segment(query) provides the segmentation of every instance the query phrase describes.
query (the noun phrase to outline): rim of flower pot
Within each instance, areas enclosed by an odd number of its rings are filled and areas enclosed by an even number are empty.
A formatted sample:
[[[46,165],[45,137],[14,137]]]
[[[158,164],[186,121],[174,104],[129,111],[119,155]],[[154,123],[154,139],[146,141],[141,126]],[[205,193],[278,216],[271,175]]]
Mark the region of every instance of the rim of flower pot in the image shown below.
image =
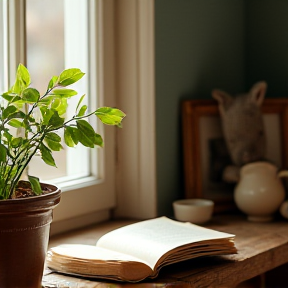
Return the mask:
[[[22,198],[10,199],[0,200],[0,213],[9,213],[14,214],[19,212],[20,213],[24,211],[36,211],[49,209],[53,209],[60,201],[61,193],[61,189],[57,186],[52,184],[44,183],[40,184],[48,187],[53,190],[44,194],[33,196]]]

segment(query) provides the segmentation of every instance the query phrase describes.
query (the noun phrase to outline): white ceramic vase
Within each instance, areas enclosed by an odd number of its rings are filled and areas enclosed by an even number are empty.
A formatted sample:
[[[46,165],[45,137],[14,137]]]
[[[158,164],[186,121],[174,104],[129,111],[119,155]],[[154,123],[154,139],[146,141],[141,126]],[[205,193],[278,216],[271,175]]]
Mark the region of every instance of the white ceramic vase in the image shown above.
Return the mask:
[[[284,177],[288,175],[288,171],[277,172],[277,167],[269,162],[254,162],[243,166],[240,171],[240,179],[234,190],[234,199],[237,206],[240,210],[248,215],[248,220],[261,222],[270,221],[273,219],[273,214],[277,211],[284,200],[285,196],[285,190],[280,177]]]

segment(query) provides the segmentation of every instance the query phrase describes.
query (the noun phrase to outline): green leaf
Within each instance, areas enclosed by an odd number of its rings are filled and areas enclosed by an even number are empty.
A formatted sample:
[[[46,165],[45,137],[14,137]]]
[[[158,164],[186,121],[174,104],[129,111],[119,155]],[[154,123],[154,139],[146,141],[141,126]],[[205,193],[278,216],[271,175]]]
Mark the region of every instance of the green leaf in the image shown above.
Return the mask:
[[[47,89],[47,91],[52,89],[56,84],[58,80],[58,76],[53,76],[49,82]]]
[[[43,125],[48,125],[49,122],[54,113],[54,111],[44,106],[39,108],[41,109],[40,110],[42,115],[43,121],[42,120]]]
[[[22,111],[16,111],[18,112],[9,115],[8,119],[12,119],[17,118],[24,119],[26,118],[26,114]],[[31,119],[31,117],[29,117],[29,121],[30,121],[34,118]]]
[[[23,138],[21,137],[16,137],[18,138],[13,138],[11,142],[11,146],[14,148],[16,148],[22,145],[23,141]]]
[[[69,147],[74,147],[75,145],[74,140],[73,142],[72,136],[69,130],[70,127],[66,127],[64,131],[64,140],[65,144]]]
[[[3,93],[1,96],[6,100],[11,103],[12,103],[21,99],[21,98],[18,94],[7,92],[8,93]]]
[[[6,188],[4,188],[5,182],[5,180],[1,178],[0,179],[0,191],[2,191]],[[3,200],[4,198],[4,196],[0,194],[0,200]]]
[[[82,131],[84,133],[88,135],[86,136],[93,136],[95,133],[94,129],[87,121],[83,120],[82,121],[81,119],[76,121],[78,129]]]
[[[45,163],[51,166],[57,167],[56,166],[53,156],[52,155],[52,154],[51,150],[43,144],[40,145],[41,157]]]
[[[57,111],[59,115],[62,115],[66,113],[68,106],[67,97],[62,97],[58,95],[52,95],[54,96],[49,96],[42,99],[38,102],[38,105],[41,107],[46,107],[46,109],[50,109]],[[49,107],[50,104],[50,108]]]
[[[9,125],[16,128],[19,128],[23,126],[21,121],[20,121],[16,119],[13,119],[9,121],[8,124]]]
[[[21,98],[20,100],[18,100],[14,102],[13,101],[13,105],[19,110],[23,110],[22,109],[25,103],[27,103],[27,102],[22,100]]]
[[[87,105],[83,105],[79,111],[77,115],[79,117],[84,116],[87,109],[88,108]]]
[[[45,140],[49,148],[53,151],[59,151],[64,148],[62,146],[59,142],[61,141],[61,137],[57,134],[53,132],[49,132],[51,133],[47,133],[47,134],[44,140]]]
[[[54,98],[52,102],[51,103],[51,108],[57,110],[60,105],[61,105],[61,100],[63,99],[59,98]]]
[[[59,150],[63,149],[62,145],[58,142],[50,140],[49,138],[46,138],[44,139],[48,146],[52,151],[61,151]]]
[[[59,77],[59,85],[63,86],[67,86],[72,84],[76,82],[82,78],[85,74],[80,69],[76,68],[69,68],[71,69],[67,69],[62,72]]]
[[[104,146],[104,143],[101,135],[96,133],[95,132],[94,143],[94,144],[99,146],[102,147]]]
[[[78,120],[76,121],[78,130],[80,135],[79,134],[79,139],[80,143],[87,147],[94,148],[94,145],[96,134],[93,128],[87,121],[83,120]]]
[[[64,129],[68,131],[71,136],[73,141],[75,144],[76,146],[79,142],[80,134],[78,129],[75,127],[68,126]]]
[[[22,93],[23,89],[21,86],[21,84],[19,80],[17,79],[16,79],[14,84],[11,88],[11,92],[16,93],[14,94],[18,94],[20,95]]]
[[[44,105],[48,106],[49,105],[53,102],[53,100],[57,99],[57,100],[59,99],[54,97],[56,96],[47,96],[39,100],[38,104],[39,106]]]
[[[82,95],[78,102],[76,109],[76,111],[77,111],[81,104],[86,95],[84,95],[86,94]]]
[[[14,106],[12,105],[7,107],[6,107],[3,112],[2,114],[2,118],[5,119],[9,117],[9,115],[10,115],[16,112],[17,110],[18,109]]]
[[[24,119],[23,123],[22,124],[22,128],[23,126],[24,130],[26,130],[26,133],[27,131],[32,132],[32,127],[30,122],[28,121],[26,120],[28,119]],[[31,120],[33,119],[34,120],[33,117]],[[39,126],[39,125],[37,122],[38,126]],[[34,121],[32,121],[30,121],[32,122]],[[19,128],[21,128],[20,126]]]
[[[30,75],[28,70],[24,65],[20,63],[18,66],[17,72],[16,75],[17,79],[19,79],[22,83],[25,86],[23,87],[28,87],[30,85],[31,81]]]
[[[31,81],[29,72],[26,67],[22,64],[19,64],[17,69],[16,78],[15,84],[12,86],[11,91],[17,94],[21,95],[23,90],[27,88],[30,85]]]
[[[38,177],[28,175],[28,179],[31,185],[32,189],[34,193],[34,194],[39,195],[41,195],[43,193],[40,183],[39,178],[36,178]]]
[[[5,131],[3,134],[4,137],[9,141],[11,141],[13,137],[8,131]]]
[[[94,141],[86,135],[81,131],[79,129],[79,142],[86,147],[93,148],[94,148]]]
[[[40,94],[37,89],[32,88],[28,88],[24,90],[22,96],[22,100],[26,102],[27,103],[31,103],[31,104],[35,103],[39,100],[40,96]]]
[[[46,138],[50,139],[52,141],[59,142],[61,141],[61,137],[57,134],[54,132],[50,132],[46,134]]]
[[[115,125],[119,126],[121,123],[121,122],[126,115],[125,113],[118,109],[109,107],[100,107],[102,108],[98,108],[95,112],[95,114],[104,124],[109,125]]]
[[[93,128],[87,121],[83,120],[78,120],[76,121],[79,133],[80,133],[79,138],[80,143],[81,143],[85,146],[93,148],[94,146],[94,144],[99,146],[103,147],[103,140],[101,136],[95,132]]]
[[[0,162],[4,162],[6,161],[7,153],[7,149],[4,145],[0,143]]]
[[[62,98],[60,102],[60,106],[59,104],[58,106],[56,110],[57,110],[59,115],[62,115],[66,113],[68,107],[68,103],[66,98]]]
[[[62,126],[65,120],[59,116],[58,112],[56,111],[55,110],[52,116],[49,121],[48,125],[55,129],[56,129]]]
[[[50,94],[53,95],[60,95],[58,96],[69,98],[78,94],[77,91],[70,89],[56,89]]]

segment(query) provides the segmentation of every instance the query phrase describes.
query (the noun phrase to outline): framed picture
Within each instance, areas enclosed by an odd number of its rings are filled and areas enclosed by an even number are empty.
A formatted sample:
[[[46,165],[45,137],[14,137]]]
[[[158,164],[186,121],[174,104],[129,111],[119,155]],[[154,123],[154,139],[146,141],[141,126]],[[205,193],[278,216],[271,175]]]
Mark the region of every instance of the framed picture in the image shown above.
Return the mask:
[[[232,211],[236,209],[233,199],[233,193],[236,183],[227,183],[222,180],[222,173],[224,168],[231,163],[230,157],[224,141],[221,125],[221,121],[218,110],[218,103],[214,100],[184,100],[182,103],[182,121],[184,177],[185,198],[207,198],[215,201],[215,212],[225,212]],[[262,108],[266,138],[266,158],[275,163],[281,169],[288,169],[288,98],[279,98],[275,99],[269,98],[265,98]]]

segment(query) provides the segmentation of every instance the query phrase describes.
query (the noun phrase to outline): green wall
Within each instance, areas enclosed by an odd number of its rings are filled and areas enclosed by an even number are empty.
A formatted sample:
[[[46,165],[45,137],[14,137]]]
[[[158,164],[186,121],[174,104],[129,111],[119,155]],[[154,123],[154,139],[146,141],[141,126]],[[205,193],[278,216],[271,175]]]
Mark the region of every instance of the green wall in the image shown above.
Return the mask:
[[[288,51],[288,0],[273,1],[273,6],[271,0],[246,0],[155,0],[155,49],[156,71],[156,111],[157,171],[158,215],[172,214],[172,201],[184,196],[183,183],[180,108],[180,101],[187,98],[194,99],[210,99],[212,88],[220,88],[229,92],[234,93],[246,91],[253,83],[259,80],[266,80],[268,84],[268,96],[275,96],[287,95]]]
[[[272,2],[271,0],[247,0],[246,16],[247,22],[247,43],[246,47],[247,51],[247,69],[246,73],[247,85],[251,85],[258,80],[265,80],[268,84],[268,89],[267,93],[268,97],[286,97],[288,89],[288,4],[288,0],[277,0]]]

